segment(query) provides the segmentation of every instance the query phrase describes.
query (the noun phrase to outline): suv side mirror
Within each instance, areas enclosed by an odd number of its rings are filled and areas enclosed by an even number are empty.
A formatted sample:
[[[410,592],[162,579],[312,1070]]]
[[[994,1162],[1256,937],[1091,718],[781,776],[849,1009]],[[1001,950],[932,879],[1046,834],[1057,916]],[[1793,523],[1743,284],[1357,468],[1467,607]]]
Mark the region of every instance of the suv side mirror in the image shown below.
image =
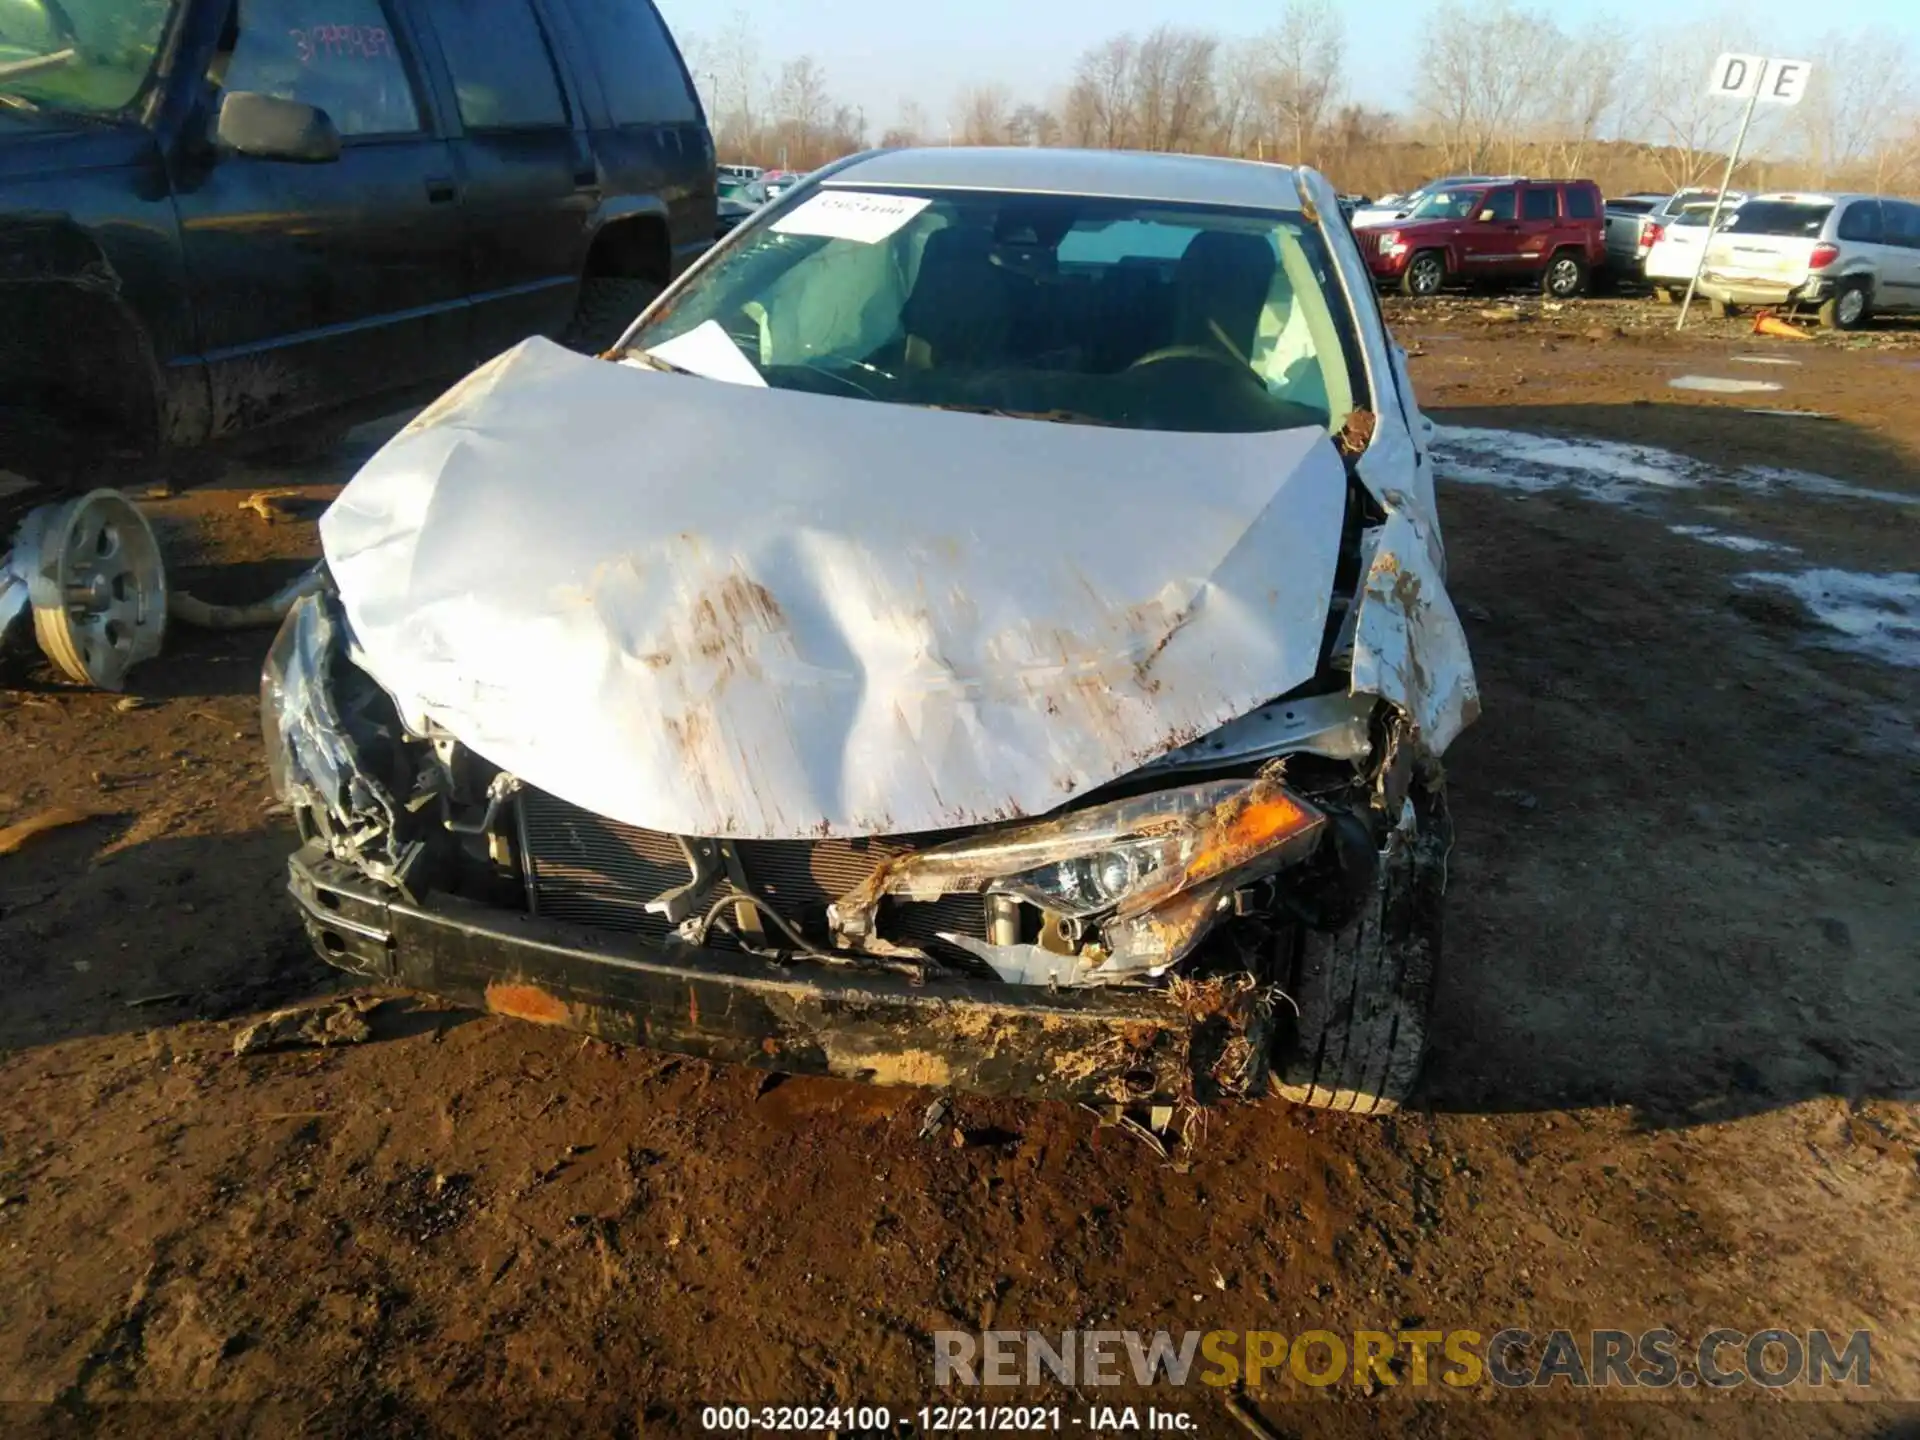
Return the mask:
[[[254,92],[234,91],[224,94],[217,123],[217,139],[233,151],[263,159],[320,164],[337,160],[341,151],[341,136],[325,111],[305,103]]]

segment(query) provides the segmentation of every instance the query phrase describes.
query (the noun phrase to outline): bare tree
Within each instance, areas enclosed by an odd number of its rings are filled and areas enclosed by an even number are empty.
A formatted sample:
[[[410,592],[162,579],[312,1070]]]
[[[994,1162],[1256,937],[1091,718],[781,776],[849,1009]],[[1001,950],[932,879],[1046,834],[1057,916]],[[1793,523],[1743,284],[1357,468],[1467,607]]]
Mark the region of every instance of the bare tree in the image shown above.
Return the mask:
[[[1543,140],[1547,143],[1551,168],[1559,175],[1573,177],[1583,174],[1591,146],[1609,132],[1618,129],[1627,93],[1627,78],[1632,61],[1632,39],[1622,25],[1604,19],[1570,40],[1547,94]]]
[[[802,55],[786,62],[782,67],[774,102],[776,142],[785,154],[785,165],[804,168],[820,162],[834,115],[823,68],[811,55]]]
[[[1915,62],[1906,37],[1885,28],[1829,33],[1817,47],[1809,91],[1793,116],[1813,167],[1830,181],[1842,177],[1879,189],[1887,183],[1886,163],[1914,109],[1916,98]]]
[[[970,145],[993,145],[1007,143],[1009,118],[1013,112],[1012,92],[1002,83],[967,88],[957,97],[952,118],[953,132],[959,143]]]
[[[1741,33],[1737,17],[1722,17],[1644,34],[1638,69],[1644,80],[1628,111],[1630,128],[1641,137],[1645,158],[1664,184],[1676,189],[1697,185],[1717,174],[1740,127],[1742,105],[1709,93],[1708,84],[1715,57],[1727,51],[1753,52],[1752,37]],[[1757,154],[1774,128],[1770,106],[1760,106],[1747,149]]]
[[[1470,7],[1462,0],[1445,0],[1427,15],[1419,52],[1417,103],[1434,125],[1448,165],[1479,169],[1493,165],[1504,147],[1509,167],[1517,161],[1521,138],[1529,122],[1538,122],[1537,108],[1551,95],[1565,42],[1557,27],[1542,13],[1518,9],[1506,0]]]
[[[750,155],[758,152],[762,145],[757,104],[765,89],[757,33],[749,16],[744,10],[735,12],[716,40],[704,48],[712,70],[714,124],[721,149],[731,154]]]
[[[1105,148],[1118,148],[1134,143],[1137,126],[1133,108],[1135,41],[1131,35],[1120,35],[1083,53],[1076,67],[1076,76],[1069,98],[1069,124],[1075,143]]]
[[[923,106],[916,99],[906,98],[901,102],[895,126],[884,132],[880,144],[887,148],[902,148],[926,144],[929,134],[929,123]]]
[[[1251,46],[1251,84],[1261,121],[1262,141],[1272,140],[1276,159],[1284,155],[1297,165],[1307,163],[1342,82],[1346,27],[1330,0],[1288,0],[1277,28],[1255,39]]]

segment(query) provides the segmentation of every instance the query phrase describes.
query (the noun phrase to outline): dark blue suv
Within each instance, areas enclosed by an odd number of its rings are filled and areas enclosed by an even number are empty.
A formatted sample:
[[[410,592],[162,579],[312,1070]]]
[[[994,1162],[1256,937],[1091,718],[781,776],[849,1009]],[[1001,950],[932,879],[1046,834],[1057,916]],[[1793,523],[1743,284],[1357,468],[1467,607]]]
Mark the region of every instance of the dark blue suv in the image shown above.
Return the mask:
[[[514,342],[538,332],[596,349],[610,343],[651,297],[715,237],[715,152],[704,114],[674,41],[647,0],[0,0],[0,467],[59,486],[90,458],[179,457],[237,438],[321,432],[433,391]]]

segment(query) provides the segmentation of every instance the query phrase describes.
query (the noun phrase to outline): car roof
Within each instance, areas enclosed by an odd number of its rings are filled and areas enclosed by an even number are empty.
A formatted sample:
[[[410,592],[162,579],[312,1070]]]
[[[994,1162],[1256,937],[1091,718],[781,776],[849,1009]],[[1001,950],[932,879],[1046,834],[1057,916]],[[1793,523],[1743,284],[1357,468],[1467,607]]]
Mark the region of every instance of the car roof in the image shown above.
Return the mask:
[[[1056,149],[1036,147],[930,147],[872,152],[853,159],[821,180],[822,185],[848,187],[867,185],[1037,193],[1297,211],[1301,206],[1292,167],[1219,157],[1124,151]]]
[[[1770,192],[1751,196],[1750,199],[1772,202],[1814,205],[1832,205],[1856,198],[1880,198],[1875,196],[1848,194],[1813,193],[1805,192]]]

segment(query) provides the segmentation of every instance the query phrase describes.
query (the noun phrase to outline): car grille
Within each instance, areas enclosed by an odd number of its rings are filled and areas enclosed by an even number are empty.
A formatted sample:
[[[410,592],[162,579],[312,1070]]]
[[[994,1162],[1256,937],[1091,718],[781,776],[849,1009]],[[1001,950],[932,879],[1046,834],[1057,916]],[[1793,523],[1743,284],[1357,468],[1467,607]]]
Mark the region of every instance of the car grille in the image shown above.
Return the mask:
[[[625,825],[528,787],[519,797],[521,828],[530,899],[538,913],[560,920],[662,940],[671,928],[665,916],[647,911],[647,903],[690,880],[690,869],[675,836]],[[817,944],[827,941],[826,906],[860,884],[881,861],[956,837],[949,833],[916,836],[732,842],[748,887]],[[977,958],[936,939],[941,932],[986,938],[985,902],[979,895],[957,895],[926,903],[885,900],[878,919],[883,938],[915,946],[955,968],[987,976],[993,972]],[[725,876],[698,899],[701,913],[736,888]],[[734,949],[732,939],[716,928],[708,943]]]

